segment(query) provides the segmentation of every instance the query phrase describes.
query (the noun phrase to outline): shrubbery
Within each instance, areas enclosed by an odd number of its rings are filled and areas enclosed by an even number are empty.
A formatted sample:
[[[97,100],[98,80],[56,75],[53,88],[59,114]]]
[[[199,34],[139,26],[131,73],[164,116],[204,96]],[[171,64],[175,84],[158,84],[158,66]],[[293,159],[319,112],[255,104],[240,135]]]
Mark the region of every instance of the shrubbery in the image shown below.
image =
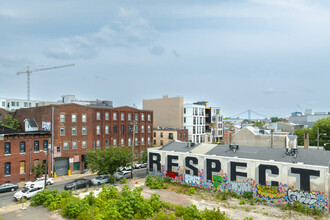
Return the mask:
[[[146,178],[145,185],[150,187],[152,189],[162,189],[164,185],[164,180],[160,177],[158,176],[156,179],[152,174],[148,174]]]

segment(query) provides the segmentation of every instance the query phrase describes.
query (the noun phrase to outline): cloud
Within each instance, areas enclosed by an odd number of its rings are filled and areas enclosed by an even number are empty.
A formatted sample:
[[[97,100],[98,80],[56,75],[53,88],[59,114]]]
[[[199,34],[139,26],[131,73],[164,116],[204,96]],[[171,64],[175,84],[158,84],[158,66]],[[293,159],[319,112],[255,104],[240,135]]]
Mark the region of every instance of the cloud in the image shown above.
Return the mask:
[[[177,57],[180,57],[182,55],[175,50],[172,50],[173,55]]]
[[[6,57],[0,57],[0,65],[2,65],[4,67],[13,67],[31,65],[32,62],[29,60],[25,58],[13,56],[8,56]]]
[[[151,54],[156,55],[160,55],[164,53],[164,48],[163,48],[159,46],[156,46],[152,47],[149,51]]]
[[[46,50],[45,53],[49,57],[61,59],[88,58],[95,57],[102,49],[106,48],[123,47],[127,48],[142,47],[150,44],[156,38],[156,31],[149,25],[148,21],[141,17],[138,11],[134,10],[128,10],[121,8],[118,13],[117,18],[109,24],[102,27],[96,32],[88,33],[71,37],[60,38],[57,45]]]
[[[15,18],[20,17],[18,16],[19,14],[13,10],[3,8],[1,9],[0,10],[0,17],[4,17]]]
[[[265,94],[272,94],[276,91],[272,88],[269,88],[265,90],[262,92]]]

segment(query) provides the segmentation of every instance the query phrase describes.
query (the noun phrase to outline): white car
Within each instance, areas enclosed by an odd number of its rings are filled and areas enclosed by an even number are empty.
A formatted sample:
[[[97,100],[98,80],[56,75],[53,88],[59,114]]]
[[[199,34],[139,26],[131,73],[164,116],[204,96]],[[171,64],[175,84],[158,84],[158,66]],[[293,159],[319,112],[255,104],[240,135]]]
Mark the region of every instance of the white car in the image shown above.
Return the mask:
[[[95,185],[99,185],[107,183],[110,177],[110,175],[100,175],[96,177],[97,178],[92,179],[92,183]]]
[[[130,179],[131,177],[131,171],[123,171],[119,172],[114,174],[116,175],[114,175],[117,180],[124,179],[122,178]]]
[[[45,188],[41,187],[37,187],[33,188],[25,188],[21,191],[17,192],[14,194],[14,198],[17,200],[21,200],[24,196],[25,199],[29,199],[34,196],[39,192],[40,192]]]
[[[25,183],[25,187],[28,188],[43,187],[44,187],[45,178],[43,177],[39,178],[37,178],[34,182],[30,181]],[[54,179],[52,178],[47,178],[47,183],[45,184],[50,185],[54,183]]]
[[[147,167],[147,163],[136,163],[134,166],[135,169],[138,169]]]

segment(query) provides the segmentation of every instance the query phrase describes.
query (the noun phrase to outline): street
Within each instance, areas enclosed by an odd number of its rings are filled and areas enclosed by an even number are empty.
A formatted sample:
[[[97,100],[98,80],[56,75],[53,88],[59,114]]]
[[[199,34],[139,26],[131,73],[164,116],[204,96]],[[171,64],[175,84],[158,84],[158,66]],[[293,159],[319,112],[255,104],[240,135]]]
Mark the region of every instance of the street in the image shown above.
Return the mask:
[[[76,179],[81,178],[89,179],[91,180],[97,176],[98,175],[93,174],[82,177],[77,176],[79,175],[74,175],[70,176],[71,178],[67,177],[69,178],[66,180],[60,181],[56,181],[56,178],[54,184],[47,187],[49,189],[53,189],[57,188],[59,191],[63,191],[64,189],[64,185]],[[3,193],[0,194],[0,208],[10,205],[11,205],[16,203],[16,201],[13,197],[13,195],[17,192],[22,190],[23,189],[22,187],[17,190],[13,192],[9,192]],[[139,169],[135,169],[133,175],[134,178],[139,177],[145,177],[146,175],[146,168],[143,168]],[[95,187],[102,187],[100,186],[92,186]]]

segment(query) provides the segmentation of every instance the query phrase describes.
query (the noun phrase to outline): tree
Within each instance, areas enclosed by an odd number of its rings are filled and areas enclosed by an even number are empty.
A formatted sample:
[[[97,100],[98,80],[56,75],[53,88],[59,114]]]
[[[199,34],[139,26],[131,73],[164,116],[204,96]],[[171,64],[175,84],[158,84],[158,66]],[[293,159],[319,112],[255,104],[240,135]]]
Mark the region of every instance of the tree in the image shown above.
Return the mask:
[[[304,133],[307,132],[309,133],[309,144],[313,146],[316,142],[315,141],[316,137],[313,135],[312,134],[312,129],[310,128],[305,128],[301,129],[297,129],[295,132],[295,133],[297,136],[298,143],[296,143],[300,146],[303,146],[304,144]]]
[[[20,130],[20,124],[18,120],[13,118],[10,114],[6,114],[5,117],[5,123],[1,123],[0,121],[0,125],[7,127],[14,130]]]
[[[100,150],[88,151],[86,157],[87,166],[93,171],[91,172],[96,172],[99,174],[109,174],[112,176],[118,169],[120,167],[131,165],[131,160],[132,154],[130,146],[125,148],[109,148],[104,150]]]
[[[141,159],[140,157],[139,163],[147,163],[148,158],[148,154],[147,151],[143,151],[142,154]]]
[[[256,127],[263,127],[264,125],[264,123],[260,122],[256,122],[251,126]]]
[[[39,178],[41,175],[45,173],[45,167],[46,166],[42,165],[38,160],[31,169],[32,172],[35,176],[35,178]]]
[[[270,119],[272,123],[275,123],[281,121],[278,117],[271,117]]]

